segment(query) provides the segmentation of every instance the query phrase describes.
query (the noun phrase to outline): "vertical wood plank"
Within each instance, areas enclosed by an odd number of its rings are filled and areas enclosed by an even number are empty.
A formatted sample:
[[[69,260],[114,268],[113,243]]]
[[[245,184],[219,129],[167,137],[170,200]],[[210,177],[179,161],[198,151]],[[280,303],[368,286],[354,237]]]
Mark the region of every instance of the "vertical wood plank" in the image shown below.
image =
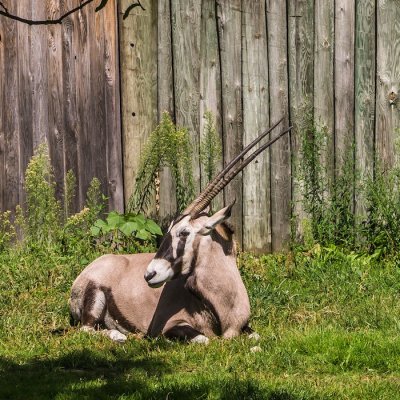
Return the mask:
[[[107,162],[107,171],[109,203],[110,209],[116,210],[122,212],[124,209],[124,202],[122,166],[122,144],[120,116],[120,99],[119,68],[117,10],[116,1],[110,1],[103,10],[104,14],[104,30],[105,34],[104,51],[104,61],[103,72],[105,79],[105,101],[107,148],[107,152],[106,156]]]
[[[88,176],[91,166],[90,154],[91,138],[89,133],[90,125],[90,118],[96,118],[90,112],[90,84],[91,80],[90,69],[90,38],[92,26],[89,22],[89,6],[81,10],[74,15],[73,50],[75,66],[75,99],[77,110],[78,160],[80,176],[79,185],[79,205],[85,202],[87,188],[89,181]]]
[[[242,4],[241,0],[222,0],[217,3],[217,9],[218,29],[220,53],[222,94],[222,117],[224,144],[224,162],[226,163],[233,159],[242,149],[243,131],[242,90],[242,80],[241,61],[242,57],[241,38],[242,34],[241,27],[241,20]],[[243,227],[242,188],[243,183],[242,174],[240,174],[225,188],[224,195],[225,204],[229,204],[236,199],[236,205],[233,207],[231,220],[236,232],[235,236],[241,246],[243,242]]]
[[[0,18],[0,211],[6,211],[5,198],[6,189],[5,162],[5,126],[4,103],[5,81],[5,61],[4,63],[5,54],[4,50],[5,44],[5,39],[4,18]]]
[[[376,62],[376,0],[360,0],[356,2],[356,13],[355,80],[355,162],[355,166],[359,182],[363,183],[369,178],[373,178],[374,158],[375,112]],[[355,199],[355,212],[357,216],[365,217],[366,213],[366,205],[362,190],[356,186]]]
[[[157,43],[158,43],[157,60],[158,70],[157,74],[158,110],[158,121],[160,121],[164,111],[168,112],[174,121],[175,119],[174,96],[173,56],[172,58],[172,40],[171,35],[172,29],[171,22],[171,7],[170,0],[158,0],[158,16],[157,20],[158,24]],[[174,215],[177,212],[175,189],[173,180],[169,168],[165,167],[160,173],[160,217],[163,218]]]
[[[88,8],[89,16],[88,21],[90,26],[89,31],[89,43],[90,51],[89,55],[90,69],[90,83],[88,96],[90,115],[93,117],[89,119],[88,136],[90,160],[90,173],[85,174],[87,181],[85,187],[85,193],[91,181],[94,177],[98,178],[102,185],[102,190],[108,197],[109,193],[109,189],[107,171],[107,143],[105,99],[105,75],[104,71],[105,61],[105,37],[107,34],[104,30],[104,18],[105,12],[104,8],[101,12],[95,12],[95,8],[93,4]],[[92,140],[94,135],[96,135],[96,140]]]
[[[206,122],[204,116],[207,111],[211,112],[215,121],[215,125],[216,131],[219,136],[221,147],[223,139],[222,135],[221,96],[221,83],[220,64],[218,48],[218,37],[215,1],[211,0],[204,0],[202,4],[201,29],[201,53],[200,57],[201,61],[200,80],[200,144],[203,136]],[[223,207],[223,193],[219,193],[213,201],[214,211]],[[201,187],[204,188],[207,183],[207,177],[205,172],[201,169]],[[221,155],[221,159],[217,166],[217,172],[222,169],[223,164]]]
[[[171,4],[172,18],[173,67],[174,79],[175,108],[176,124],[189,130],[193,147],[193,171],[195,190],[199,192],[200,186],[199,151],[199,135],[200,127],[199,114],[200,96],[199,92],[200,88],[200,39],[201,17],[201,2],[197,0],[172,0]]]
[[[243,68],[243,142],[245,146],[256,138],[261,132],[266,130],[270,124],[269,117],[268,63],[267,35],[265,1],[261,0],[252,1],[243,11],[243,35]],[[271,251],[272,241],[271,224],[270,181],[270,158],[268,149],[243,170],[243,249],[258,253]]]
[[[47,78],[48,84],[48,94],[45,95],[49,98],[48,107],[48,121],[49,125],[48,138],[49,148],[56,181],[56,193],[58,198],[62,198],[64,193],[64,180],[65,176],[64,159],[64,127],[63,104],[63,84],[62,51],[61,26],[50,26],[47,29],[48,74]],[[60,14],[60,4],[59,0],[48,0],[46,6],[46,17],[50,19],[58,18]],[[46,29],[46,27],[41,28]]]
[[[119,11],[120,27],[121,70],[122,120],[123,140],[124,146],[123,153],[125,190],[125,201],[128,201],[134,189],[135,178],[138,169],[141,151],[149,135],[156,125],[157,117],[157,90],[156,86],[157,78],[157,28],[157,23],[156,19],[157,11],[156,1],[152,0],[147,3],[146,11],[142,11],[139,7],[134,9],[126,20],[122,20],[122,15],[125,9],[132,3],[128,0],[123,0]]]
[[[24,176],[29,160],[33,153],[32,108],[32,75],[30,69],[30,58],[31,36],[32,28],[27,25],[18,23],[17,25],[18,33],[18,89],[19,93],[18,97],[19,107],[19,133],[20,137],[19,160],[20,179],[19,192],[19,201],[22,205],[25,201],[24,180]],[[18,14],[27,18],[31,17],[30,0],[22,0],[18,2]]]
[[[32,27],[30,65],[33,83],[32,100],[32,117],[33,145],[34,148],[43,143],[47,143],[49,129],[48,112],[49,101],[48,100],[48,71],[47,67],[48,63],[47,59],[48,55],[47,46],[47,26],[38,25]],[[46,18],[46,8],[45,3],[31,2],[31,15],[32,19],[42,20]]]
[[[4,77],[6,77],[4,84],[3,107],[4,144],[5,158],[5,184],[6,192],[4,195],[4,210],[10,210],[19,204],[19,188],[21,184],[21,177],[19,161],[19,107],[18,96],[19,92],[18,81],[18,30],[16,22],[8,19],[3,19],[4,39]],[[13,13],[18,13],[17,4],[13,2],[9,7],[9,11]]]
[[[382,0],[378,2],[377,19],[377,92],[376,117],[376,145],[377,159],[380,166],[386,170],[394,166],[399,160],[399,152],[396,153],[396,145],[400,138],[400,101],[398,98],[400,95],[400,0]]]
[[[301,238],[302,232],[303,220],[307,217],[303,204],[303,183],[299,175],[299,171],[302,160],[302,139],[303,135],[308,135],[312,131],[313,111],[314,67],[314,0],[291,0],[288,2],[289,44],[289,94],[290,114],[291,124],[293,127],[291,139],[292,165],[292,192],[293,214],[295,218],[293,229],[297,238]]]
[[[354,157],[349,152],[354,143],[354,61],[355,15],[355,0],[336,0],[335,5],[335,164],[336,174],[340,174],[345,157]]]
[[[64,131],[64,156],[65,172],[72,170],[76,178],[77,189],[81,188],[80,179],[81,181],[78,158],[78,141],[80,130],[79,117],[77,107],[77,100],[75,94],[77,88],[76,77],[76,68],[75,54],[76,48],[74,44],[77,39],[74,33],[77,30],[75,25],[79,23],[77,17],[70,16],[63,20],[62,29],[62,43],[63,49],[62,53],[63,99]],[[71,0],[63,0],[60,4],[60,12],[64,13],[70,9],[73,4]],[[80,205],[80,197],[78,192],[71,205],[71,212],[77,212]]]
[[[278,0],[267,0],[268,48],[269,57],[270,105],[270,114],[271,122],[274,122],[285,116],[284,125],[287,126],[288,122],[288,71],[287,48],[287,16],[286,3]],[[272,230],[272,251],[280,251],[287,248],[290,238],[291,200],[291,171],[290,148],[290,135],[286,135],[270,147],[271,167],[271,208]]]
[[[322,0],[315,0],[315,9],[314,24],[315,28],[314,57],[314,122],[316,129],[320,132],[325,132],[326,138],[321,155],[321,163],[326,171],[327,176],[325,180],[332,181],[334,178],[334,131],[335,127],[334,110],[334,2]]]

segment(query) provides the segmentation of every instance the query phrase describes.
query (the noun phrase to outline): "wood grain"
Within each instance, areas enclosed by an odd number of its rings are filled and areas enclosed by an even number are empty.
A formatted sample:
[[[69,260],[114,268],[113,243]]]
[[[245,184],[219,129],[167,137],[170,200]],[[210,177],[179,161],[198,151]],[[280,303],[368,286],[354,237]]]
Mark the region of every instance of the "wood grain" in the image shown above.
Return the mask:
[[[221,114],[222,110],[220,62],[219,55],[216,9],[214,0],[204,0],[202,4],[201,27],[201,53],[200,57],[201,61],[200,80],[200,141],[204,135],[205,121],[204,115],[207,111],[211,112],[215,121],[215,127],[220,139],[221,148],[223,140],[222,131],[222,118]],[[219,209],[223,207],[223,193],[220,193],[213,201],[214,210]],[[207,177],[205,172],[201,169],[201,187],[204,188],[207,183]],[[221,154],[221,159],[217,166],[217,172],[222,169],[223,163]]]
[[[361,218],[365,218],[366,214],[366,204],[361,185],[368,179],[373,178],[374,160],[375,114],[376,60],[376,4],[375,0],[360,0],[356,2],[356,27],[355,36],[356,40],[355,51],[355,140],[355,167],[359,182],[355,189],[355,214]]]
[[[62,63],[63,101],[64,133],[63,144],[64,142],[64,172],[72,170],[76,178],[77,188],[80,187],[81,178],[80,174],[78,157],[78,144],[80,129],[79,118],[77,106],[76,91],[76,73],[77,69],[75,58],[76,47],[74,45],[76,36],[74,34],[76,27],[77,21],[74,16],[69,16],[63,22],[61,30],[62,38]],[[71,208],[71,212],[77,212],[82,200],[77,194],[72,201]],[[66,12],[72,5],[72,0],[63,0],[60,5],[60,12]]]
[[[104,63],[99,64],[103,71],[105,90],[105,126],[107,141],[106,145],[107,175],[107,179],[109,202],[109,208],[121,212],[124,210],[123,171],[122,148],[121,121],[120,98],[119,71],[119,60],[118,47],[117,4],[114,2],[109,2],[103,10],[104,14],[104,32],[106,32],[104,40]]]
[[[400,95],[400,0],[383,0],[378,3],[377,18],[377,82],[376,115],[376,155],[381,167],[386,170],[392,167],[399,162],[399,151],[396,151],[396,145],[400,137],[400,102],[398,98]]]
[[[186,127],[189,131],[191,137],[193,149],[193,170],[195,189],[198,193],[200,189],[199,148],[200,128],[199,112],[200,98],[200,40],[201,18],[201,3],[197,0],[171,0],[172,22],[172,32],[174,79],[175,110],[176,124],[181,127]]]
[[[266,22],[265,1],[255,0],[243,10],[243,46],[243,141],[245,146],[270,126],[269,116],[268,61],[267,33]],[[257,253],[271,251],[272,243],[271,221],[270,164],[270,158],[269,151],[267,150],[243,170],[243,249]]]
[[[325,137],[321,154],[321,164],[327,175],[324,180],[333,181],[334,177],[334,136],[335,122],[334,99],[334,50],[335,46],[334,29],[334,2],[322,0],[315,0],[315,18],[314,65],[314,124],[319,133],[323,132]],[[328,194],[328,187],[326,191]]]
[[[24,180],[24,176],[29,160],[33,153],[32,104],[32,76],[30,66],[30,52],[32,28],[26,25],[21,24],[17,24],[18,36],[18,87],[19,93],[18,97],[19,117],[19,156],[18,154],[20,182],[23,182],[19,186],[19,193],[18,197],[21,204],[25,202]],[[18,2],[17,11],[19,15],[24,15],[29,18],[31,14],[30,4],[29,0],[22,0]],[[21,87],[24,95],[21,95]]]
[[[301,239],[302,231],[303,221],[309,217],[305,212],[303,204],[304,182],[302,182],[300,175],[300,166],[302,162],[302,139],[304,135],[312,136],[312,127],[309,123],[313,121],[314,62],[313,58],[314,48],[314,0],[292,0],[288,2],[289,44],[289,90],[290,118],[293,128],[291,137],[292,167],[293,174],[292,181],[292,198],[294,221],[294,227],[297,239]]]
[[[355,0],[337,0],[335,3],[335,167],[337,177],[341,174],[343,165],[347,157],[354,157],[352,147],[354,143],[354,56],[355,30]]]
[[[225,164],[230,161],[242,150],[243,132],[242,87],[241,58],[241,38],[242,34],[241,27],[241,20],[242,4],[241,0],[224,0],[217,3],[218,32],[220,53],[222,94],[222,112],[224,159]],[[231,221],[235,228],[236,238],[241,246],[243,242],[243,227],[242,223],[243,219],[242,201],[243,183],[242,174],[240,174],[225,188],[224,195],[224,201],[226,206],[236,200],[235,206],[233,207]]]
[[[123,153],[125,193],[125,201],[128,201],[133,191],[136,175],[138,169],[141,151],[149,135],[156,125],[157,120],[157,28],[156,18],[157,14],[156,1],[152,0],[147,3],[146,11],[142,11],[139,7],[134,9],[126,20],[122,20],[123,11],[131,4],[130,0],[121,1],[121,7],[119,11],[120,27],[121,73],[122,117],[123,140],[124,146]]]
[[[19,126],[19,104],[18,97],[19,93],[18,82],[18,33],[17,22],[3,19],[4,61],[4,70],[5,84],[3,98],[4,103],[1,105],[3,108],[4,144],[5,159],[4,166],[5,171],[4,200],[3,204],[4,210],[10,210],[16,206],[19,202],[20,185],[22,184],[20,167],[19,162],[19,139],[20,135]],[[9,4],[10,11],[17,12],[17,8],[16,3]]]
[[[284,116],[284,125],[288,126],[288,71],[287,48],[287,34],[286,3],[278,0],[267,0],[268,51],[269,63],[269,68],[270,96],[271,100],[270,107],[270,118],[272,122],[277,121]],[[290,236],[291,202],[291,171],[290,148],[290,137],[287,135],[270,147],[271,167],[271,207],[272,229],[272,251],[280,251],[288,247]]]
[[[36,27],[47,31],[47,42],[48,64],[47,74],[48,88],[48,133],[49,150],[56,181],[56,192],[58,198],[62,198],[65,192],[64,179],[66,173],[65,168],[64,156],[65,152],[64,147],[64,126],[63,103],[63,86],[62,49],[62,32],[59,26],[51,26],[47,27]],[[58,0],[47,0],[46,11],[46,17],[49,19],[59,18],[60,12],[60,5]]]
[[[173,56],[172,45],[171,7],[170,0],[158,0],[158,41],[157,64],[158,68],[157,79],[158,107],[158,121],[160,121],[164,111],[168,112],[175,122],[174,91]],[[165,167],[160,173],[160,218],[170,218],[177,212],[175,189],[175,185],[170,172],[169,168]]]

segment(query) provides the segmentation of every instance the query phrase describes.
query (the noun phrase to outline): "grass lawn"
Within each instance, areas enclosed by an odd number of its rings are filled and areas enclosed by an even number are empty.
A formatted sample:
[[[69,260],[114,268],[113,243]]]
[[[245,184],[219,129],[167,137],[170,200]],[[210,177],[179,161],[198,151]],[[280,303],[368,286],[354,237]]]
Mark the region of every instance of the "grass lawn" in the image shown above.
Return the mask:
[[[312,399],[400,399],[400,269],[396,265],[371,263],[369,258],[343,254],[336,250],[322,250],[305,254],[255,257],[245,254],[240,257],[240,267],[253,304],[251,326],[262,336],[260,342],[256,343],[244,336],[228,341],[216,338],[207,346],[169,342],[164,339],[147,340],[131,335],[125,345],[119,345],[101,336],[93,336],[70,327],[67,303],[71,283],[83,267],[77,259],[61,257],[50,253],[0,255],[0,399],[260,399],[289,400]],[[262,348],[257,353],[250,350],[255,346]]]

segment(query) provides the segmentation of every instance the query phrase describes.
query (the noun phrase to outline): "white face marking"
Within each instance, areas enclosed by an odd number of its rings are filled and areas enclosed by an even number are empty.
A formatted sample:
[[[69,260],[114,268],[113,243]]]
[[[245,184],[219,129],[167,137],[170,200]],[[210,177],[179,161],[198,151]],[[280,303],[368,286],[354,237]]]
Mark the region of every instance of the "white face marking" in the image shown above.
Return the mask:
[[[146,274],[150,274],[156,272],[153,278],[148,281],[149,286],[154,287],[160,287],[164,283],[173,278],[174,272],[172,268],[170,263],[166,260],[162,259],[153,259],[146,269]]]

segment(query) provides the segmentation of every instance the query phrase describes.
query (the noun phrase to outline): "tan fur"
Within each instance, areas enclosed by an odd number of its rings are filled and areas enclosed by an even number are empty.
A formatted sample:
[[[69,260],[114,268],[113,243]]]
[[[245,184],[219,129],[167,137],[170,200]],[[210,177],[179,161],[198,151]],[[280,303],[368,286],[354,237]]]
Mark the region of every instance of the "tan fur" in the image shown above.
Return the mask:
[[[250,315],[250,309],[248,296],[236,265],[236,257],[231,235],[222,225],[212,235],[196,236],[192,247],[195,254],[191,273],[169,281],[159,288],[150,288],[144,278],[146,269],[155,254],[115,255],[102,256],[86,267],[73,284],[70,301],[71,315],[84,325],[102,326],[108,329],[116,329],[123,333],[130,331],[139,331],[154,337],[164,333],[176,326],[187,325],[209,337],[220,335],[227,338],[238,335],[247,323]]]

